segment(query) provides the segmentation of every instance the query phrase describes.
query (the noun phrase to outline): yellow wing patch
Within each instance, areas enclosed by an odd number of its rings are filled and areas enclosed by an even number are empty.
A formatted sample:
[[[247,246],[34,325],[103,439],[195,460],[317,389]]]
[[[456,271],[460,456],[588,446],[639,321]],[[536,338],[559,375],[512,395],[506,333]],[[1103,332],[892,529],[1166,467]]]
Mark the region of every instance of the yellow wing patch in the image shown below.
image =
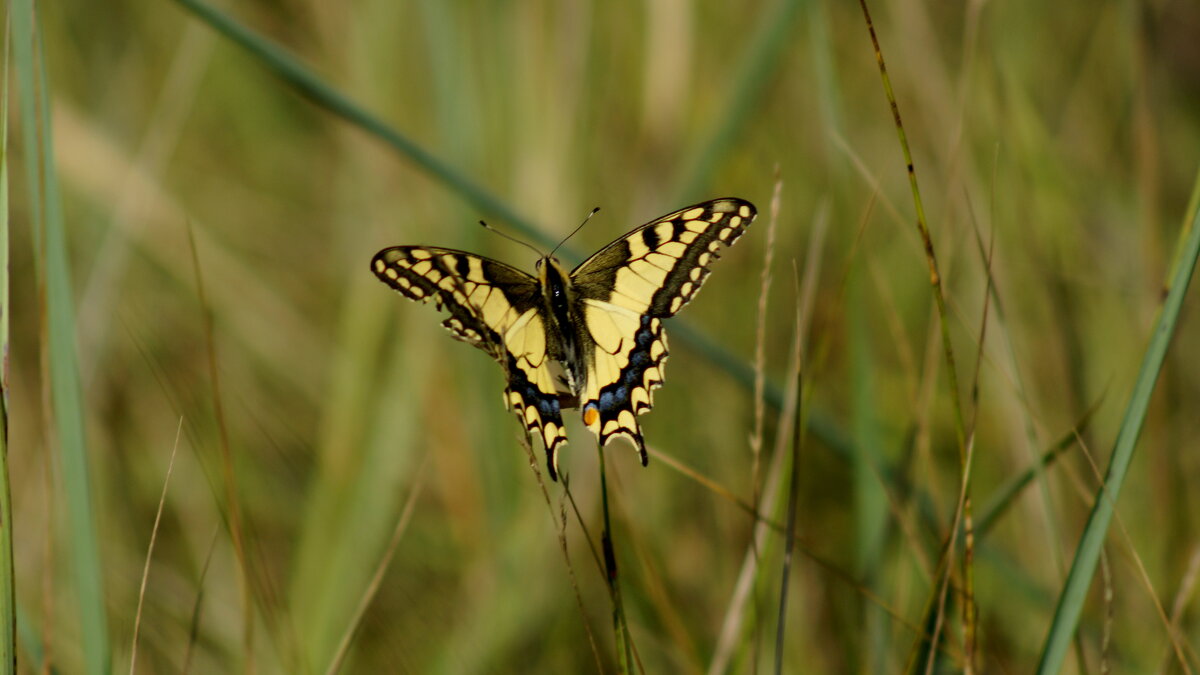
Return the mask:
[[[460,251],[429,247],[393,247],[379,252],[372,261],[371,268],[380,279],[406,297],[424,304],[431,301],[451,314],[443,323],[454,337],[486,351],[503,366],[508,382],[504,399],[527,430],[539,433],[551,458],[566,438],[561,418],[558,385],[560,366],[548,358],[547,329],[541,312],[542,300],[536,279],[503,263]]]

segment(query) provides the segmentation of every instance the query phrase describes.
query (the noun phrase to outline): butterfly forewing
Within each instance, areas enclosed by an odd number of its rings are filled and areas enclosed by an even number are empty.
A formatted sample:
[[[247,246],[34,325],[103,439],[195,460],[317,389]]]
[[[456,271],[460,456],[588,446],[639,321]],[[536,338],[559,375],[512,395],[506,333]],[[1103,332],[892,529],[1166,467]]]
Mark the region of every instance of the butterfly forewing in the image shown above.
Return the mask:
[[[673,315],[693,298],[707,277],[711,263],[718,257],[719,250],[737,240],[757,214],[753,205],[740,199],[719,199],[685,208],[646,224],[607,245],[575,269],[571,277],[578,290],[587,297],[611,302],[642,314],[665,318]]]
[[[432,301],[451,315],[442,323],[454,337],[479,347],[494,357],[504,368],[508,382],[504,398],[528,430],[540,432],[548,452],[552,453],[566,438],[562,423],[556,369],[551,367],[551,351],[547,339],[547,328],[541,313],[542,304],[537,279],[504,263],[457,250],[422,246],[401,246],[381,250],[372,261],[372,270],[381,280],[406,297],[421,302]]]

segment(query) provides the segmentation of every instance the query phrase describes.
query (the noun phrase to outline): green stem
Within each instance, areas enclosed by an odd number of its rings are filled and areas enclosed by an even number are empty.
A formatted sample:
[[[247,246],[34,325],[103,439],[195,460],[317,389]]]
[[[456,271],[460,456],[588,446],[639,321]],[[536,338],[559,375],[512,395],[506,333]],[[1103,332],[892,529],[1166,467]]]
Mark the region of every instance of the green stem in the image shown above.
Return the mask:
[[[8,361],[11,306],[9,288],[9,234],[7,130],[8,94],[9,35],[6,31],[4,42],[5,50],[4,88],[0,96],[0,673],[9,674],[16,672],[16,615],[15,576],[13,556],[12,508],[8,462]]]
[[[1155,386],[1177,326],[1181,309],[1200,253],[1200,208],[1191,213],[1191,229],[1180,243],[1164,304],[1157,319],[1116,438],[1104,482],[1098,492],[1089,518],[1082,535],[1048,633],[1037,672],[1041,675],[1048,675],[1060,672],[1076,628],[1102,552],[1108,529],[1114,514],[1116,501],[1127,473]],[[1200,170],[1194,183],[1200,191]]]
[[[609,512],[607,482],[603,447],[598,445],[599,465],[603,519],[602,544],[605,568],[613,606],[613,624],[617,649],[619,673],[629,674],[632,661],[632,652],[620,589],[618,571],[612,537]]]

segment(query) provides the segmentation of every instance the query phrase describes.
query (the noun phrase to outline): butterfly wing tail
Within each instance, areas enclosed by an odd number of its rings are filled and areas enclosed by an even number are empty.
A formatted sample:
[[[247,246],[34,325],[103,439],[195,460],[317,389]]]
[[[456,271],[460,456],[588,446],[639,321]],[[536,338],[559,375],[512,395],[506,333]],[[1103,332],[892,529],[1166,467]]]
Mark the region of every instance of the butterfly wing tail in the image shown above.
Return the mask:
[[[606,447],[611,440],[620,436],[628,438],[635,446],[643,466],[648,466],[648,454],[641,429],[636,419],[629,410],[623,410],[614,418],[602,423],[599,414],[594,407],[585,407],[583,415],[585,423],[592,419],[593,424],[588,424],[589,428],[596,434],[601,447]]]
[[[557,481],[558,471],[557,462],[558,448],[565,443],[567,439],[561,417],[560,403],[556,397],[544,395],[533,387],[520,387],[516,382],[505,391],[505,401],[515,413],[527,432],[537,432],[544,444],[547,460],[547,467],[551,479]]]

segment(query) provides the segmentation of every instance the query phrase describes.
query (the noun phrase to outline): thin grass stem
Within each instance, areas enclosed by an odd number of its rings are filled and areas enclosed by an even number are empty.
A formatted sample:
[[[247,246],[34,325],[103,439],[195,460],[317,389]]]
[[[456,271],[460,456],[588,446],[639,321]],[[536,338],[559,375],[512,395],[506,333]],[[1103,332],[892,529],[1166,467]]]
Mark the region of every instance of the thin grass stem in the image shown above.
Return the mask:
[[[353,638],[357,635],[367,611],[377,595],[414,512],[417,501],[421,494],[425,485],[425,477],[430,455],[427,453],[414,473],[409,495],[405,502],[386,548],[377,565],[374,573],[363,593],[353,615],[347,624],[344,632],[325,671],[326,675],[334,675],[341,671],[353,642]]]
[[[138,643],[145,596],[154,549],[156,543],[169,485],[177,453],[184,417],[180,417],[176,433],[175,441],[172,448],[154,521],[152,527],[140,584],[134,620],[133,633],[131,641],[130,675],[135,675],[138,650]]]
[[[8,77],[11,54],[11,3],[5,15],[3,91],[0,95],[0,673],[7,675],[16,671],[17,616],[13,546],[13,518],[8,447],[9,373],[8,357],[9,353],[11,304],[10,299],[8,157]]]
[[[970,456],[959,387],[956,364],[949,332],[949,327],[941,276],[923,205],[912,154],[876,32],[865,0],[859,0],[860,5],[873,47],[885,94],[888,100],[905,162],[916,215],[916,225],[922,241],[929,270],[929,279],[938,315],[943,355],[946,362],[950,393],[954,415],[956,437],[961,467],[962,497],[958,502],[965,513],[955,515],[955,520],[971,521]],[[963,556],[963,592],[968,599],[974,596],[972,556]],[[973,611],[968,610],[964,617],[964,634],[967,645],[967,655],[971,654],[975,631]],[[955,546],[947,546],[943,548],[944,555],[954,557]],[[967,674],[974,672],[972,660],[968,659],[964,665]],[[945,565],[945,574],[951,574],[952,565]],[[935,630],[932,643],[936,647],[938,635]],[[956,530],[951,532],[951,539],[957,535]],[[933,659],[929,660],[929,667],[933,668]],[[936,648],[930,653],[936,654]]]
[[[571,559],[566,535],[567,521],[566,504],[570,503],[574,514],[582,527],[583,522],[570,489],[567,474],[563,475],[563,488],[564,496],[559,499],[559,516],[556,523],[558,531],[558,539],[561,552],[565,560],[577,608],[579,610],[598,673],[603,675],[604,669],[598,646],[584,604],[578,581]],[[593,543],[584,526],[583,532],[593,556],[597,556]]]
[[[622,675],[626,675],[631,672],[633,661],[632,647],[620,587],[620,582],[610,520],[608,497],[607,477],[603,447],[598,444],[599,470],[603,519],[603,527],[601,538],[606,577],[613,606],[612,616],[618,662],[618,670]]]
[[[776,629],[774,672],[779,675],[783,672],[783,657],[786,629],[787,603],[796,533],[799,490],[799,468],[800,450],[803,437],[801,421],[803,400],[803,334],[805,322],[800,300],[801,294],[798,270],[793,261],[793,278],[797,300],[796,338],[793,356],[796,365],[793,374],[797,405],[795,413],[797,420],[792,426],[791,450],[784,550],[780,585],[779,606]]]

